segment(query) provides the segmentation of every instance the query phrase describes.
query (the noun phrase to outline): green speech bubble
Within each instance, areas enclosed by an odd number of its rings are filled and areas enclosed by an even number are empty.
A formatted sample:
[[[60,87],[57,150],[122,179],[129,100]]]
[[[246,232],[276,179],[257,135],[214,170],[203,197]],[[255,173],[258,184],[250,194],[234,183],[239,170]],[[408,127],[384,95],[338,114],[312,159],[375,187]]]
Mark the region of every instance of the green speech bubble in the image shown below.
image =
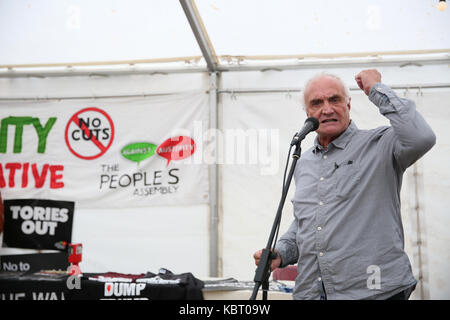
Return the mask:
[[[138,163],[150,157],[155,154],[155,151],[157,147],[157,145],[145,142],[140,142],[138,143],[133,143],[126,146],[122,148],[121,152],[122,156],[129,160],[133,161]]]

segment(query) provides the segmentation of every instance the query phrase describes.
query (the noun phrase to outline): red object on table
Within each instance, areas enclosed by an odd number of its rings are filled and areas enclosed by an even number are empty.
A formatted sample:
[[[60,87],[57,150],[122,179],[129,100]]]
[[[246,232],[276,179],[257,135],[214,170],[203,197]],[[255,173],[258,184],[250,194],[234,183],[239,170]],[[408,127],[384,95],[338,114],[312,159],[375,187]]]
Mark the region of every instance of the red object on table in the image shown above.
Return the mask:
[[[71,275],[75,274],[76,275],[81,274],[81,270],[78,265],[82,260],[82,245],[81,243],[75,244],[70,243],[69,246],[69,255],[68,260],[71,265],[70,264],[69,270],[69,274]]]

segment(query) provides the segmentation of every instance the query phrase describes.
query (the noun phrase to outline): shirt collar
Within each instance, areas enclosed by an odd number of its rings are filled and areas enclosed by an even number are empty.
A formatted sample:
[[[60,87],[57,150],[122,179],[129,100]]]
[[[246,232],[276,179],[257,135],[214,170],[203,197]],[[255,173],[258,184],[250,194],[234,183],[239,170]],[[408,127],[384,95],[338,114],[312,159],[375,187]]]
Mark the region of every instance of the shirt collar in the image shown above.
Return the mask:
[[[358,129],[355,123],[351,120],[349,125],[345,131],[339,136],[330,143],[336,147],[342,149],[344,149],[349,142],[351,137]],[[318,151],[320,151],[324,149],[322,145],[320,145],[318,138],[318,136],[316,136],[314,142],[314,147],[313,151],[314,153]]]

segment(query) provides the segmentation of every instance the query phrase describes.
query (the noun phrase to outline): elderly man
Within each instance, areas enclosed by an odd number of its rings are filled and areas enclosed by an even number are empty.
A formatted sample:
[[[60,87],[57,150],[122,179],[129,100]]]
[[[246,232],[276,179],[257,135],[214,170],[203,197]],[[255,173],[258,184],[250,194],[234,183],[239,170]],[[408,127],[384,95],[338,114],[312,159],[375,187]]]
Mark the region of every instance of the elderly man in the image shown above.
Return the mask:
[[[435,145],[435,134],[416,109],[413,101],[400,98],[387,86],[381,83],[381,74],[376,70],[364,70],[355,77],[357,84],[377,107],[382,115],[389,119],[391,125],[369,130],[360,130],[350,118],[351,99],[344,83],[334,75],[322,74],[310,80],[304,89],[304,99],[307,116],[316,118],[320,121],[314,146],[303,154],[296,168],[294,176],[296,188],[293,200],[294,220],[287,231],[276,244],[277,259],[272,260],[271,269],[298,263],[298,274],[293,294],[294,299],[408,299],[417,282],[413,275],[408,257],[404,251],[404,238],[400,208],[400,190],[404,171]],[[253,255],[257,265],[261,254],[261,249]]]

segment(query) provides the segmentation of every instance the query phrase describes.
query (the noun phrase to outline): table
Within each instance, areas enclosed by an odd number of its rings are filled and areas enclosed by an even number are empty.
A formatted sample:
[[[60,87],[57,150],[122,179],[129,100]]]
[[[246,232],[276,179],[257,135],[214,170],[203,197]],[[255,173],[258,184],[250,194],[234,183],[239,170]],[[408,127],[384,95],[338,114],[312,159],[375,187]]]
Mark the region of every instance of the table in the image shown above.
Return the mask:
[[[104,273],[84,273],[80,276],[69,276],[66,271],[51,270],[35,272],[14,272],[4,271],[0,272],[0,300],[204,300],[249,300],[252,293],[254,281],[239,281],[233,278],[208,278],[201,280],[194,277],[191,273],[175,274],[165,269],[161,269],[157,275],[150,272],[139,274],[125,274],[112,272]],[[293,282],[285,281],[271,281],[269,287],[268,300],[292,300],[292,294]],[[257,300],[261,300],[262,291],[260,289]]]
[[[191,273],[175,274],[169,272],[156,274],[149,272],[137,275],[116,273],[112,272],[106,273],[85,273],[81,276],[72,276],[63,271],[49,270],[51,271],[27,272],[0,272],[0,300],[7,300],[203,300],[203,290],[204,285],[202,281],[194,277]]]

